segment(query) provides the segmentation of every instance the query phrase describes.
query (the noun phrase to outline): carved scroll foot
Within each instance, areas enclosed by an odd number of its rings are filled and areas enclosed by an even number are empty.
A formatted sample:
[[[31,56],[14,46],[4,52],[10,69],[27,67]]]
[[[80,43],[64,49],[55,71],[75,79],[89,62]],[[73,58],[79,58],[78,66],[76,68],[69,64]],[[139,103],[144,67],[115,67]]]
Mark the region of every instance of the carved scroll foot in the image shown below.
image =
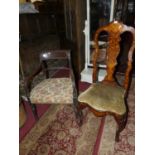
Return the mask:
[[[120,117],[115,117],[115,119],[117,123],[118,127],[116,133],[115,141],[118,142],[119,140],[120,132],[125,128],[127,120],[127,114],[124,115]]]

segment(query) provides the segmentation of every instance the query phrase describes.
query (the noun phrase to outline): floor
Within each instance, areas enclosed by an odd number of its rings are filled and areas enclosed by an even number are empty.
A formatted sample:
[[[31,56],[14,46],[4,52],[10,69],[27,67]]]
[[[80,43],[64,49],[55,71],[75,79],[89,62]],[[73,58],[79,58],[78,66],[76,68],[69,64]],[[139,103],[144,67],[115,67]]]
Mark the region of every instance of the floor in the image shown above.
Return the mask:
[[[134,88],[134,79],[133,81],[130,89],[129,100],[128,100],[130,112],[129,113],[129,121],[125,129],[121,134],[120,141],[121,142],[115,143],[115,138],[116,126],[117,128],[116,123],[112,117],[106,117],[105,121],[104,126],[102,126],[98,129],[100,130],[98,136],[98,140],[95,147],[97,147],[97,150],[99,150],[98,155],[107,155],[107,153],[109,153],[108,155],[134,155],[134,95],[135,97]],[[21,128],[19,132],[20,134],[20,141],[28,134],[36,123],[36,122],[34,119],[30,106],[25,102],[24,103],[25,107],[28,113],[27,121],[26,121],[25,125]],[[40,117],[46,112],[49,107],[49,105],[39,105],[37,106],[38,112]],[[90,84],[86,83],[85,84],[82,88],[80,84],[81,91],[85,90],[88,85]]]

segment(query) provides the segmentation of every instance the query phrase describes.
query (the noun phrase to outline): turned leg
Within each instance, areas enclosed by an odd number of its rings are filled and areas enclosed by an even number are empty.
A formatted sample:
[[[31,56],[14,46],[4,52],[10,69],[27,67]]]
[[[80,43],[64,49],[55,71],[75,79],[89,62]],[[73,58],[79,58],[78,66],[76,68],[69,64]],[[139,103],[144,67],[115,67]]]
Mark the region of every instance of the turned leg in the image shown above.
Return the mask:
[[[36,105],[32,104],[31,103],[32,111],[36,121],[38,121],[39,117],[37,111]]]
[[[122,116],[115,116],[115,120],[116,120],[118,127],[116,132],[116,136],[115,139],[118,143],[119,139],[119,136],[121,131],[125,128],[127,120],[127,113]]]
[[[31,103],[30,99],[28,99],[29,105],[30,105],[34,116],[36,121],[38,121],[39,117],[37,111],[36,105]]]

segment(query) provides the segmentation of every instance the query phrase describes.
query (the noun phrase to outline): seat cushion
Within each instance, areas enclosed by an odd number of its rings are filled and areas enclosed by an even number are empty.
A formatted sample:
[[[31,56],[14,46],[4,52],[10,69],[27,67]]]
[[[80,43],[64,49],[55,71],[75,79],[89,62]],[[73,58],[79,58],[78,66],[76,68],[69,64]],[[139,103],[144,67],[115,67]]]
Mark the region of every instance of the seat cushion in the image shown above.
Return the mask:
[[[65,104],[69,104],[73,103],[73,91],[72,82],[70,78],[49,78],[44,80],[33,88],[30,94],[30,99],[32,103],[37,104],[58,104],[60,103]]]
[[[93,83],[88,89],[79,95],[78,100],[80,102],[88,104],[89,106],[98,111],[103,112],[107,111],[116,113],[120,115],[124,114],[126,112],[126,108],[124,100],[125,90],[125,89],[119,86],[107,84],[99,83]]]

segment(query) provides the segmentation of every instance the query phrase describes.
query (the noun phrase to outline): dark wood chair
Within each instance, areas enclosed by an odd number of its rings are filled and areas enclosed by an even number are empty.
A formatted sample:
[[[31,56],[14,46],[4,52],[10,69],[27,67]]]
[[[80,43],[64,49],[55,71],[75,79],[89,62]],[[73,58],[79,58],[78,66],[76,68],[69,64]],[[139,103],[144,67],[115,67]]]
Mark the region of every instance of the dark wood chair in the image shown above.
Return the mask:
[[[28,100],[31,106],[35,117],[38,119],[37,111],[35,105],[38,104],[72,104],[77,118],[81,118],[80,115],[77,110],[78,103],[77,100],[77,92],[75,79],[71,60],[71,52],[68,50],[49,50],[51,51],[46,51],[41,53],[40,56],[40,63],[39,67],[30,77],[26,78],[25,83],[25,87]],[[32,83],[36,76],[40,74],[44,75],[44,79],[42,78],[32,89]],[[80,119],[77,119],[79,124]]]
[[[135,28],[129,27],[120,22],[116,21],[114,21],[105,26],[102,27],[97,30],[94,37],[95,47],[93,59],[93,71],[92,76],[93,82],[90,87],[79,95],[78,100],[80,102],[80,106],[79,109],[83,109],[83,108],[87,107],[97,116],[102,117],[108,115],[113,115],[118,125],[118,128],[116,134],[116,141],[119,141],[119,135],[120,133],[125,127],[127,119],[127,113],[128,113],[126,101],[130,80],[130,75],[132,67],[132,57],[134,50],[134,40],[135,36],[134,29]],[[131,45],[128,54],[127,68],[125,73],[124,84],[120,85],[115,78],[115,68],[117,64],[117,58],[120,53],[120,48],[119,43],[121,39],[120,35],[125,32],[127,32],[131,33],[132,39]],[[98,82],[97,78],[98,68],[99,68],[97,62],[100,50],[99,49],[98,41],[99,35],[105,30],[108,34],[108,45],[106,55],[106,68],[107,74],[103,80]]]

